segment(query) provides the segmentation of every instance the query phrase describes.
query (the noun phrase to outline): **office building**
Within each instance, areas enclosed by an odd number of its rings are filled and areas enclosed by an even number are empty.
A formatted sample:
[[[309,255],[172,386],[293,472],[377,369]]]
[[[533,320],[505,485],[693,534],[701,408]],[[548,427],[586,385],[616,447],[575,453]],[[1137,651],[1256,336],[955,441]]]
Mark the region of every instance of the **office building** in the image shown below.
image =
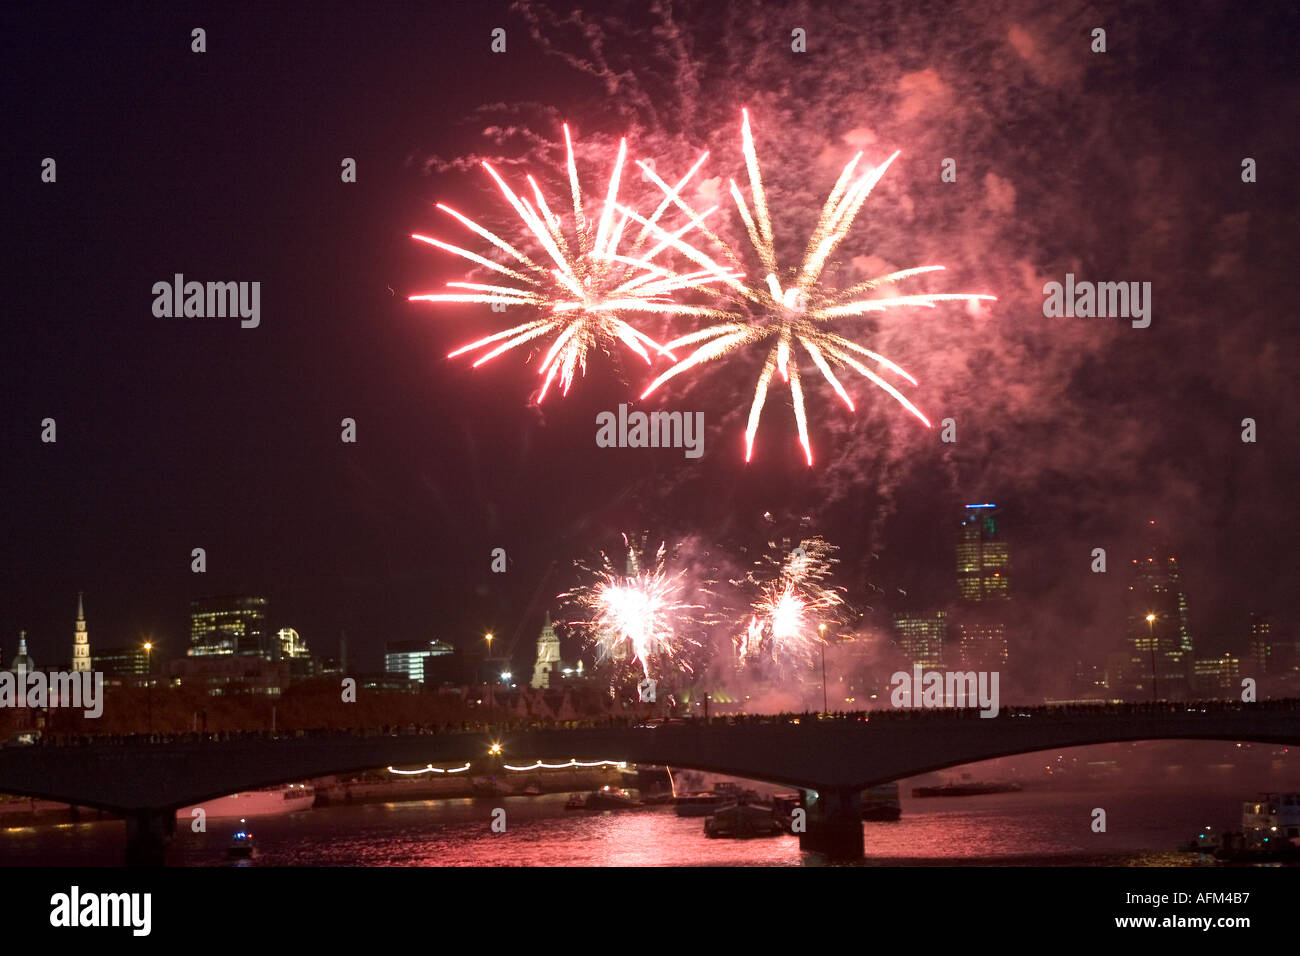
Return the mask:
[[[1131,561],[1126,613],[1126,640],[1136,654],[1148,663],[1148,675],[1156,696],[1167,699],[1178,699],[1187,695],[1192,674],[1193,643],[1187,602],[1176,557],[1154,521],[1148,521],[1138,556]]]
[[[267,599],[253,596],[218,596],[198,599],[191,603],[190,626],[190,644],[186,655],[191,657],[238,655],[272,657],[272,638],[266,632]]]
[[[1001,534],[1000,519],[997,504],[985,504],[965,505],[958,531],[956,552],[958,598],[965,603],[1001,602],[1010,599],[1010,562],[1008,546]]]
[[[945,668],[945,645],[948,634],[948,613],[942,609],[911,612],[899,612],[894,615],[893,624],[896,642],[908,666],[920,665],[924,670]]]
[[[386,644],[384,673],[400,676],[413,681],[423,681],[425,677],[425,663],[427,658],[453,654],[454,649],[449,643],[435,640],[423,641],[393,641]]]

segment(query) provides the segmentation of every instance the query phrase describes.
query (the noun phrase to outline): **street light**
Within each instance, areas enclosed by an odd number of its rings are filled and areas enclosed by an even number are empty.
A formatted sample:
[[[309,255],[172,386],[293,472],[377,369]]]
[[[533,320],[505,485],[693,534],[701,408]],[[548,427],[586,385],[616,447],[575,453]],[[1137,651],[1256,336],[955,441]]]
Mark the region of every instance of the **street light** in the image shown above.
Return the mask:
[[[825,637],[826,625],[824,622],[819,624],[819,628],[821,656],[821,663],[823,687],[823,714],[826,714],[828,709],[827,696],[827,689],[825,665],[825,648],[826,644]]]
[[[488,722],[490,724],[494,707],[493,692],[493,683],[490,679],[485,682],[488,684]],[[487,648],[485,663],[490,667],[491,656],[490,658],[491,645],[494,635],[489,631],[485,636]]]
[[[1157,616],[1153,613],[1148,613],[1145,618],[1149,626],[1149,642],[1152,666],[1153,690],[1153,702],[1158,699],[1157,690],[1157,680],[1154,629],[1154,623]]]
[[[152,733],[152,660],[151,653],[153,645],[151,641],[146,641],[142,647],[146,652],[147,663],[146,672],[147,706],[147,719],[149,732]]]

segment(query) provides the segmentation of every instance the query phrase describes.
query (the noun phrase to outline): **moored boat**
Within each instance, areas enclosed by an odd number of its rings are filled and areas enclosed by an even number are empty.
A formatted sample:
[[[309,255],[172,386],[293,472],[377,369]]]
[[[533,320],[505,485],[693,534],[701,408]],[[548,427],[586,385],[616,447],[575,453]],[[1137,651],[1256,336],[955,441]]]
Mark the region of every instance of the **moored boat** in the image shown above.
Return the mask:
[[[736,801],[734,797],[730,797],[716,792],[706,792],[680,795],[673,800],[676,815],[683,817],[696,817],[707,816],[726,806],[735,805]]]
[[[861,793],[862,817],[863,821],[890,822],[899,820],[901,816],[901,806],[899,796],[899,788],[897,783],[888,783],[869,788]]]
[[[772,808],[759,804],[739,803],[721,808],[706,818],[703,831],[709,838],[727,838],[742,839],[782,835],[783,828],[774,815]]]
[[[475,777],[470,780],[471,792],[476,796],[501,796],[510,795],[514,792],[511,786],[505,782],[496,778]]]
[[[937,786],[919,787],[913,788],[912,793],[913,798],[967,796],[1019,792],[1023,789],[1021,785],[1013,782],[1001,783],[950,783]]]
[[[295,783],[236,793],[180,809],[177,813],[179,819],[188,820],[194,816],[193,810],[202,809],[207,819],[275,815],[311,809],[315,801],[315,790],[310,783]]]
[[[796,793],[773,794],[772,801],[772,812],[773,816],[786,832],[793,832],[793,825],[795,817],[795,811],[802,806],[802,794]]]
[[[607,785],[588,794],[586,798],[585,810],[610,810],[638,807],[642,805],[626,789],[614,788]]]

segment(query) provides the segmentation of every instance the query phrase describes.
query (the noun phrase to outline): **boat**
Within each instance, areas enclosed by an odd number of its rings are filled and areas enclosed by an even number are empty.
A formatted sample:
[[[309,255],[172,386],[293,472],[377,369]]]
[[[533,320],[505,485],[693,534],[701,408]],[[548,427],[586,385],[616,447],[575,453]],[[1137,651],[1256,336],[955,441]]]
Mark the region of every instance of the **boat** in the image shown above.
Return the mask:
[[[620,768],[620,782],[625,788],[637,791],[644,800],[648,794],[661,792],[671,795],[673,784],[667,767],[653,765],[637,765],[633,768]]]
[[[786,832],[793,832],[793,824],[795,817],[795,811],[802,807],[802,796],[798,793],[773,794],[772,801],[772,813],[774,817]]]
[[[520,791],[521,794],[527,796],[538,796],[543,793],[540,783],[536,782],[531,782]]]
[[[912,793],[913,798],[938,797],[953,797],[1018,792],[1023,789],[1021,785],[1013,782],[999,783],[989,783],[976,782],[972,783],[949,783],[937,786],[913,788]]]
[[[1300,860],[1300,792],[1283,793],[1269,792],[1259,794],[1257,799],[1243,804],[1241,833],[1224,833],[1214,853],[1215,857],[1221,860],[1237,862],[1291,862]]]
[[[255,848],[253,834],[242,826],[246,820],[240,819],[241,827],[232,837],[227,849],[227,855],[231,857],[240,857],[244,858],[251,857]]]
[[[673,800],[676,815],[683,817],[696,817],[707,816],[727,806],[733,805],[737,802],[735,798],[715,792],[696,793],[680,795]]]
[[[470,779],[470,788],[473,796],[501,796],[512,795],[514,792],[510,785],[496,778],[475,777]]]
[[[202,809],[206,819],[277,815],[310,809],[315,801],[315,789],[310,783],[294,783],[235,793],[181,809],[177,813],[177,818],[187,821],[194,817],[193,810]]]
[[[641,806],[640,800],[635,800],[627,789],[614,788],[607,785],[599,789],[591,791],[586,797],[585,809],[592,810],[609,810],[631,808]]]
[[[566,802],[565,807],[566,810],[586,810],[588,794],[584,793],[572,793]]]
[[[1266,840],[1255,840],[1250,832],[1223,832],[1212,847],[1207,847],[1199,852],[1212,852],[1215,859],[1226,862],[1259,863],[1290,863],[1300,861],[1300,845],[1286,840],[1274,841],[1271,837]],[[1179,848],[1185,850],[1189,850],[1193,840]]]
[[[738,803],[728,806],[722,807],[705,819],[704,832],[709,838],[723,838],[742,839],[782,835],[784,829],[771,808],[757,803]]]
[[[1206,826],[1197,836],[1178,847],[1181,852],[1214,853],[1219,850],[1225,839],[1231,840],[1234,834],[1215,834],[1212,829]]]
[[[888,783],[869,788],[861,793],[862,817],[863,821],[890,822],[899,820],[901,816],[901,806],[899,798],[899,788],[897,783]]]

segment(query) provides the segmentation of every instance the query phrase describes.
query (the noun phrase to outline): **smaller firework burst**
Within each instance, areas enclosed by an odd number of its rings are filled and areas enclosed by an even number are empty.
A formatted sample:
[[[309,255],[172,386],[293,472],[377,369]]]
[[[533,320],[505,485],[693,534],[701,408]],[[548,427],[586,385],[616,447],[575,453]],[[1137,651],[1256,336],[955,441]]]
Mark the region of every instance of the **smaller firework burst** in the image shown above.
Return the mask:
[[[804,541],[779,563],[769,557],[758,573],[752,572],[739,585],[758,591],[758,597],[752,602],[750,617],[733,640],[737,657],[742,665],[765,660],[781,664],[807,665],[823,639],[820,627],[839,620],[845,602],[839,590],[828,585],[836,548],[818,537]]]
[[[598,656],[598,661],[631,662],[639,665],[644,676],[650,677],[652,660],[663,667],[691,672],[691,665],[680,653],[684,645],[697,643],[685,633],[693,613],[703,606],[686,602],[685,571],[669,572],[666,568],[666,547],[661,543],[651,566],[643,569],[639,550],[624,534],[625,568],[621,573],[609,556],[601,552],[601,567],[593,569],[579,563],[579,568],[591,578],[590,583],[560,595],[581,609],[581,618],[567,623],[585,631]]]

